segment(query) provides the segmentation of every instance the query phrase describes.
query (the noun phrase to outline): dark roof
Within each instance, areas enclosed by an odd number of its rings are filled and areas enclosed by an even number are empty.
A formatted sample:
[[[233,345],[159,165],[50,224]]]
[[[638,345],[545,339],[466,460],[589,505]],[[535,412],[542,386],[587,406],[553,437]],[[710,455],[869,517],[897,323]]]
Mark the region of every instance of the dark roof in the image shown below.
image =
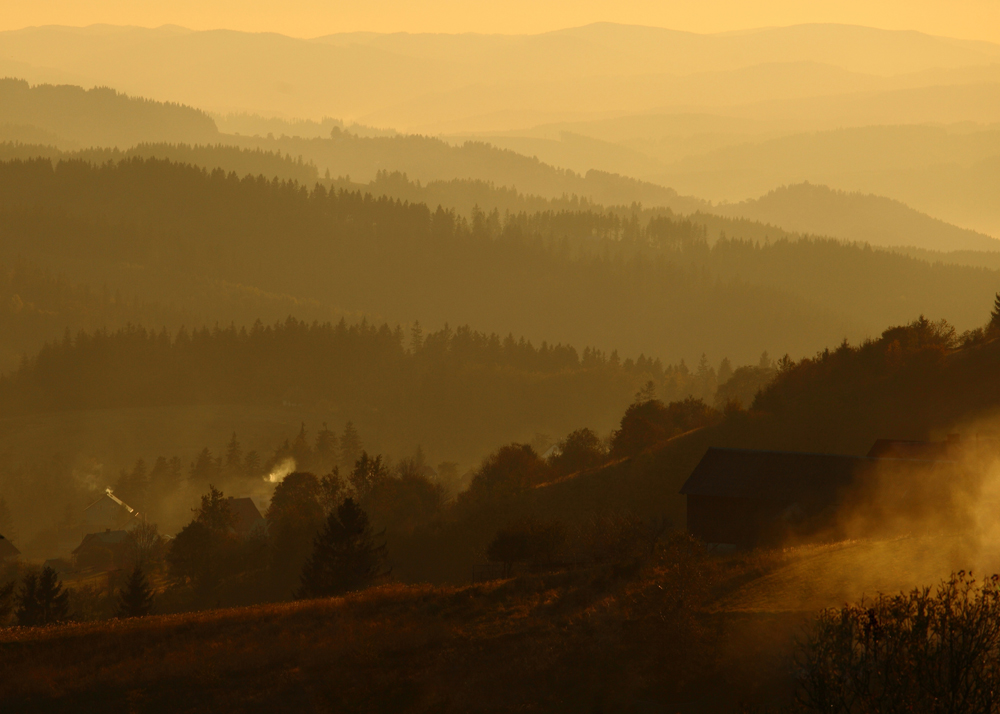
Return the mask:
[[[229,508],[230,512],[234,517],[234,530],[241,535],[249,535],[254,529],[262,526],[264,520],[258,509],[251,498],[245,497],[239,498],[229,497],[226,502]]]
[[[81,544],[71,552],[75,554],[85,548],[95,546],[117,547],[123,544],[127,536],[127,531],[123,530],[107,530],[102,532],[86,534]]]
[[[134,514],[135,510],[126,504],[113,494],[113,491],[109,488],[107,488],[102,496],[85,508],[84,511],[86,511],[101,503],[106,500],[109,500],[126,510],[129,514]]]
[[[4,559],[20,555],[20,551],[15,547],[11,541],[7,539],[2,535],[0,535],[0,559]]]
[[[878,439],[866,455],[876,458],[911,459],[937,461],[944,461],[955,460],[960,443],[956,438],[938,442],[925,441]]]
[[[878,461],[865,457],[840,455],[719,448],[712,447],[708,450],[680,490],[681,494],[689,495],[791,501],[812,497],[826,497],[851,484],[858,472]]]

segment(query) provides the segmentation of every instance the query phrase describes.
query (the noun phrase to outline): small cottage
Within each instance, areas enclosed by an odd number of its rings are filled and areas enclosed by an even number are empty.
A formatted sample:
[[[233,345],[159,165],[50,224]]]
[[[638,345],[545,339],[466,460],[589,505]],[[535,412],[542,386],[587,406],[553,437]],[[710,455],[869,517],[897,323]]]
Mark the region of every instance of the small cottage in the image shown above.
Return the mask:
[[[117,530],[124,529],[140,515],[132,508],[115,496],[111,489],[107,488],[102,496],[84,509],[84,523],[86,528],[91,531],[106,530]]]
[[[791,537],[808,537],[821,531],[832,522],[833,516],[844,495],[878,460],[865,457],[723,448],[709,448],[679,492],[687,497],[687,524],[689,532],[708,543],[749,547],[779,543]]]
[[[127,544],[127,531],[106,529],[102,532],[90,533],[85,535],[80,545],[71,552],[78,567],[85,568],[91,567],[101,569],[121,567],[125,560]]]

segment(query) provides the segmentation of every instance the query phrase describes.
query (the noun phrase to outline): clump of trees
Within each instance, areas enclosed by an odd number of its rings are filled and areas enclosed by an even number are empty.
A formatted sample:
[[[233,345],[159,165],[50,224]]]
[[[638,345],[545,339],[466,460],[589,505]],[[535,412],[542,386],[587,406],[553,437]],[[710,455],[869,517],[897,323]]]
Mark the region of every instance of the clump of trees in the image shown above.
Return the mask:
[[[639,399],[628,408],[622,418],[620,426],[612,435],[610,453],[613,458],[633,456],[648,448],[687,431],[717,423],[722,418],[719,412],[705,404],[703,400],[689,397],[681,401],[673,402],[668,405],[657,399]]]
[[[1000,579],[994,575],[979,584],[970,574],[960,571],[933,591],[928,588],[867,601],[823,612],[796,653],[799,676],[796,701],[806,710],[835,714],[913,712],[997,712],[1000,687]]]

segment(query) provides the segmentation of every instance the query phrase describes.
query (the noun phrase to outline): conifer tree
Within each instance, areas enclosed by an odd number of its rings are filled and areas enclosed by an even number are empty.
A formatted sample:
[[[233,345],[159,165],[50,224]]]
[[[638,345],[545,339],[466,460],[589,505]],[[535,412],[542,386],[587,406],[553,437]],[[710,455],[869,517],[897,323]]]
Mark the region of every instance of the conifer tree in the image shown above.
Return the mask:
[[[244,475],[244,463],[242,447],[234,430],[230,441],[227,446],[225,461],[225,469],[228,474],[233,475]]]
[[[51,567],[46,566],[39,575],[31,573],[25,576],[19,596],[17,615],[18,624],[22,626],[39,626],[61,621],[68,618],[68,592],[64,591],[56,573]]]
[[[303,568],[300,587],[296,594],[298,598],[328,597],[363,588],[388,572],[384,568],[387,555],[385,542],[377,545],[367,515],[351,498],[347,498],[327,519],[323,529],[315,539],[313,553]]]
[[[324,422],[321,429],[317,434],[315,448],[315,455],[317,462],[320,471],[329,471],[336,467],[337,459],[337,438],[335,433],[329,429],[326,423]]]
[[[295,460],[298,469],[303,470],[309,469],[312,465],[313,453],[307,437],[307,433],[304,422],[301,425],[300,431],[291,449],[292,456]]]
[[[6,625],[13,611],[16,592],[16,579],[3,586],[0,586],[0,627]]]
[[[340,454],[340,464],[344,469],[349,471],[354,468],[356,461],[360,458],[363,447],[358,431],[350,420],[345,425],[344,431],[341,437],[339,446]]]
[[[153,598],[153,594],[146,577],[140,565],[136,564],[126,582],[125,586],[119,594],[117,611],[119,617],[125,618],[130,617],[142,617],[148,615],[151,610]]]
[[[991,332],[1000,331],[1000,291],[995,296],[994,305],[991,314],[990,320],[987,329]]]

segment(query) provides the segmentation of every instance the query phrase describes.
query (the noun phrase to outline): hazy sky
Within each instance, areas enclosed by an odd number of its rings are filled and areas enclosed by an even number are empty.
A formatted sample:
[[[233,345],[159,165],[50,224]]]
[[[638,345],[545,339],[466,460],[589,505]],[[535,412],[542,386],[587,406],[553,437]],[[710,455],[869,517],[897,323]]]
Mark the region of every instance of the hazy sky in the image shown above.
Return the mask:
[[[893,29],[912,29],[939,35],[1000,42],[1000,0],[768,0],[701,0],[630,0],[479,0],[297,0],[293,3],[274,0],[30,0],[3,0],[4,12],[0,14],[0,30],[43,24],[82,25],[101,23],[152,26],[175,24],[195,29],[225,28],[249,31],[273,31],[302,38],[353,30],[428,32],[463,32],[532,33],[602,21],[640,24],[700,32],[716,32],[813,22],[837,22]]]

